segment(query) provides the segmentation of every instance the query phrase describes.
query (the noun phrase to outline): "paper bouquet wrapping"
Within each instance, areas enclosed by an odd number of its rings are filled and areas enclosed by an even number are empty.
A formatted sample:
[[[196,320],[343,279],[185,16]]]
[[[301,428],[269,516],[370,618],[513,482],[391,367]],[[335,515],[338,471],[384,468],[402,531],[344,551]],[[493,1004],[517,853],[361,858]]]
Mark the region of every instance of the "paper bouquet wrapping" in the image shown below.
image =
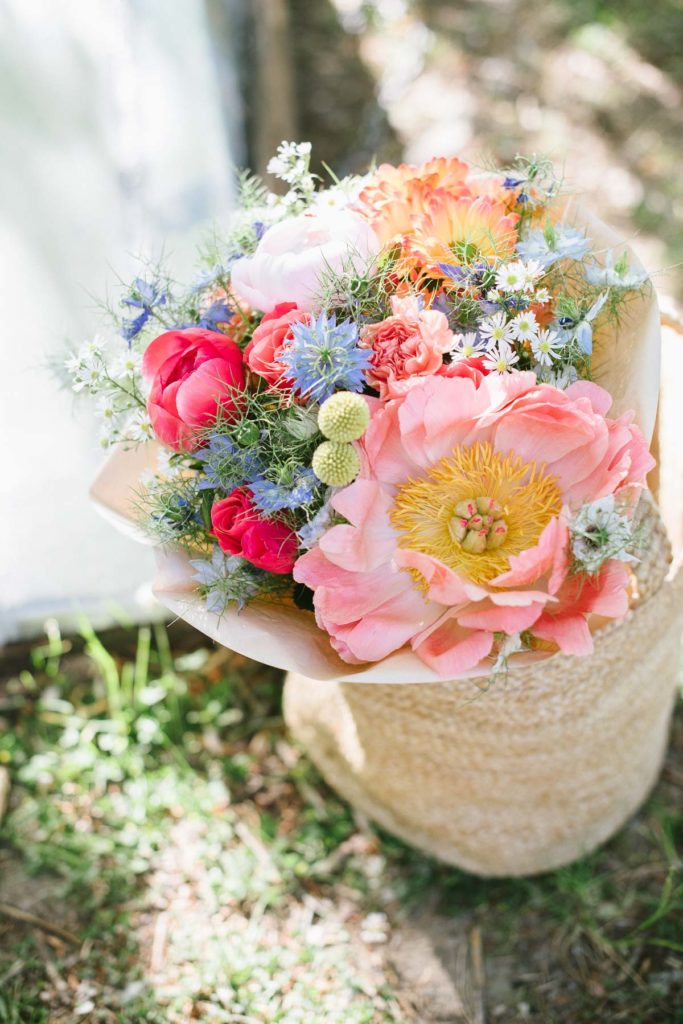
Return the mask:
[[[600,221],[560,194],[547,164],[526,160],[500,173],[476,173],[454,157],[389,168],[320,190],[308,169],[308,147],[283,144],[271,167],[290,187],[282,198],[246,178],[245,206],[200,282],[179,297],[161,273],[134,281],[119,329],[129,347],[113,364],[101,345],[86,346],[69,361],[77,389],[99,393],[107,423],[105,443],[116,446],[93,487],[94,502],[117,526],[156,548],[158,600],[218,643],[287,671],[285,717],[331,785],[381,825],[443,859],[484,875],[525,874],[565,864],[607,838],[635,810],[654,782],[666,744],[683,623],[680,581],[662,520],[647,489],[659,388],[659,315],[653,291],[633,253]]]

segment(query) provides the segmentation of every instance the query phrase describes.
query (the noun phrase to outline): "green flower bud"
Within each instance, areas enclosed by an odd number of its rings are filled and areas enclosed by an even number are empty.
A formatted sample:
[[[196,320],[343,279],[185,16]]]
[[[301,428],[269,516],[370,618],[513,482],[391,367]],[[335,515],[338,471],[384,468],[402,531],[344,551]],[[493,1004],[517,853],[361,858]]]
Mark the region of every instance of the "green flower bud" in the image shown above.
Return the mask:
[[[255,445],[259,439],[259,430],[258,426],[254,421],[242,420],[235,429],[234,436],[238,444],[243,447],[249,447]]]
[[[289,410],[284,419],[284,426],[287,432],[297,440],[306,440],[312,437],[318,432],[317,413],[315,409],[295,406]]]
[[[327,441],[321,444],[314,452],[312,460],[312,467],[315,474],[322,483],[332,487],[342,487],[351,483],[356,477],[360,470],[360,462],[357,452],[350,444]]]
[[[368,404],[360,395],[349,392],[337,392],[325,401],[320,409],[318,417],[318,425],[322,434],[334,442],[342,443],[357,440],[364,432],[369,424],[370,416]]]

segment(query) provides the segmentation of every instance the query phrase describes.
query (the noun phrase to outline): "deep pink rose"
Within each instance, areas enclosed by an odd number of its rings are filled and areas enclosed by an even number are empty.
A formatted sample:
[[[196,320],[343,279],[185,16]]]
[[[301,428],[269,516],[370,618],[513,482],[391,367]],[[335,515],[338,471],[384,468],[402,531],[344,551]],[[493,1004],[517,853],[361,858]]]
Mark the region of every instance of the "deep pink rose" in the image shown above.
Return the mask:
[[[291,384],[284,377],[285,368],[278,358],[285,341],[291,337],[291,325],[300,321],[308,322],[310,314],[298,308],[296,303],[280,303],[269,313],[264,316],[260,324],[256,329],[251,340],[245,349],[244,357],[247,364],[252,371],[266,380],[270,385],[289,388]]]
[[[240,556],[259,568],[278,574],[290,573],[297,557],[298,545],[296,534],[282,520],[262,518],[254,503],[251,491],[246,488],[236,488],[230,495],[214,504],[211,513],[213,532],[222,550],[230,554]]]
[[[197,435],[217,418],[220,409],[227,418],[234,414],[239,405],[239,394],[243,390],[245,381],[242,354],[237,344],[223,334],[198,328],[165,332],[152,341],[144,353],[142,368],[144,376],[152,381],[147,408],[156,435],[161,442],[176,450],[197,448]]]

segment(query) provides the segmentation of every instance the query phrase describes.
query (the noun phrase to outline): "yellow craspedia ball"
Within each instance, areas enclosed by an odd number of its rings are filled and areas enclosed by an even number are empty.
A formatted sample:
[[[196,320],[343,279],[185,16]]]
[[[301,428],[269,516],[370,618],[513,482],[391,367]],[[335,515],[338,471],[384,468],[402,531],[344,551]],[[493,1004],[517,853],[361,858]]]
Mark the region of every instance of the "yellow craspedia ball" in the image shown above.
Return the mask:
[[[353,482],[360,470],[360,461],[357,453],[353,447],[349,444],[330,441],[325,441],[315,450],[312,460],[312,467],[315,474],[322,483],[332,487],[342,487]]]
[[[318,417],[318,426],[323,435],[332,441],[341,443],[354,441],[361,437],[369,424],[370,416],[368,404],[360,395],[349,392],[337,392],[327,399],[321,406]]]

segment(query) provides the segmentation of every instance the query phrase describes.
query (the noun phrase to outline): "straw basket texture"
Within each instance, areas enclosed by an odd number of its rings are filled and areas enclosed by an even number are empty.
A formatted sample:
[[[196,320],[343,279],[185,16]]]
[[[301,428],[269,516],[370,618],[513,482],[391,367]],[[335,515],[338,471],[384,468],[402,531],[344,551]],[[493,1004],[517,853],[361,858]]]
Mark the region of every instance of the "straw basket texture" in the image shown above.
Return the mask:
[[[285,691],[285,718],[329,783],[361,811],[393,833],[445,861],[482,876],[526,875],[552,869],[574,860],[610,837],[640,805],[657,779],[666,746],[679,662],[683,614],[683,571],[668,571],[672,555],[664,526],[652,502],[642,502],[643,514],[651,526],[650,546],[636,570],[639,598],[626,618],[595,633],[595,653],[585,658],[554,657],[531,666],[510,670],[507,679],[480,693],[471,679],[432,684],[378,684],[317,681],[289,674]]]

